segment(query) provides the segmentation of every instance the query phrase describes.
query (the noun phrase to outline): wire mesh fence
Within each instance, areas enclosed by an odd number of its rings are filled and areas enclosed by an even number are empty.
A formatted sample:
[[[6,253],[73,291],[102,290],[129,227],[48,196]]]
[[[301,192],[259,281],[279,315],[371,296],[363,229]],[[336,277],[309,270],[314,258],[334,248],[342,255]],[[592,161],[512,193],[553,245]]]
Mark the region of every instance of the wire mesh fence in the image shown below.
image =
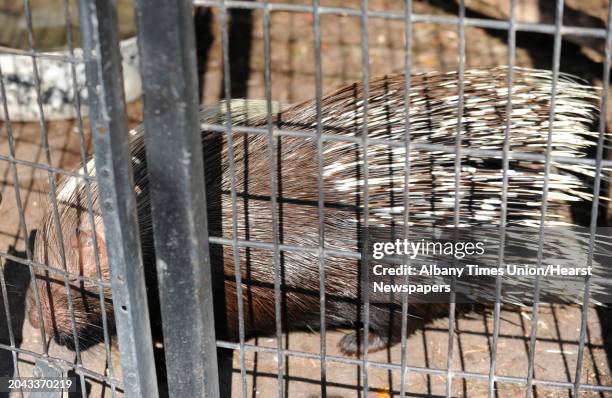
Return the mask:
[[[344,335],[336,330],[337,289],[328,282],[337,268],[357,279],[349,264],[367,268],[369,259],[355,246],[339,248],[327,220],[341,214],[328,187],[329,148],[344,145],[354,156],[359,183],[355,187],[360,229],[377,226],[377,165],[369,148],[452,158],[447,184],[453,188],[447,220],[456,228],[466,221],[462,212],[462,174],[469,158],[499,160],[500,266],[503,262],[504,234],[513,193],[509,175],[516,162],[541,167],[537,263],[544,261],[548,195],[557,195],[553,167],[581,167],[589,170],[588,265],[593,263],[597,229],[601,224],[608,169],[606,134],[612,30],[608,25],[611,5],[601,1],[587,11],[571,1],[535,2],[540,18],[534,23],[524,2],[490,2],[489,8],[471,2],[385,1],[291,2],[199,0],[192,2],[135,2],[138,41],[121,41],[115,3],[102,1],[61,2],[66,51],[42,51],[37,45],[34,1],[23,1],[27,49],[0,47],[0,96],[4,99],[0,168],[3,174],[1,206],[8,206],[0,251],[4,273],[0,273],[4,314],[0,343],[1,376],[73,377],[80,396],[159,396],[219,396],[337,396],[377,394],[381,396],[562,396],[605,396],[611,393],[608,312],[591,307],[591,278],[585,278],[582,306],[562,307],[537,303],[542,281],[536,278],[532,310],[505,308],[503,283],[498,278],[493,307],[470,322],[462,320],[452,292],[443,316],[416,333],[407,295],[398,306],[400,345],[375,354],[367,351],[378,307],[368,301],[369,289],[361,290],[353,325],[364,351],[353,357],[342,354],[334,344]],[[550,108],[540,119],[547,137],[540,151],[517,150],[510,145],[514,117],[500,117],[501,145],[465,145],[471,67],[546,68],[551,76]],[[456,106],[446,127],[455,134],[444,143],[415,139],[419,116],[411,112],[416,82],[405,78],[395,127],[401,134],[372,134],[371,124],[378,123],[378,89],[371,77],[398,72],[410,77],[434,69],[455,71]],[[558,95],[562,72],[570,72],[599,87],[597,102],[602,111],[594,131],[595,151],[584,158],[553,149],[557,109],[566,98]],[[350,132],[333,130],[334,120],[326,119],[331,87],[359,83],[358,112]],[[218,105],[219,117],[205,118],[198,109],[198,91],[204,103],[246,97],[260,99],[256,124],[239,120],[228,100]],[[401,225],[411,225],[415,167],[406,156],[391,160],[400,176]],[[283,156],[294,142],[308,142],[310,166],[298,177]],[[313,124],[286,123],[277,115],[310,98]],[[315,284],[296,291],[290,268],[294,258],[307,259]],[[130,112],[140,117],[140,104],[127,105],[143,89],[144,138],[128,130]],[[503,83],[504,115],[513,115],[515,76],[508,72]],[[306,200],[291,190],[294,176],[311,182]],[[316,334],[288,333],[302,319],[310,319]],[[256,334],[257,316],[269,323],[269,333]],[[260,281],[254,276],[263,261],[271,273]],[[253,293],[267,301],[254,309]],[[310,302],[291,307],[294,296]],[[224,182],[221,190],[209,184],[217,178]],[[308,208],[307,221],[297,222],[294,214],[304,215]],[[57,118],[74,118],[74,123],[48,121]],[[139,138],[146,154],[134,149]],[[202,147],[201,130],[210,134]],[[144,190],[151,205],[142,207]],[[83,272],[85,257],[93,269]],[[79,41],[74,38],[77,13]]]

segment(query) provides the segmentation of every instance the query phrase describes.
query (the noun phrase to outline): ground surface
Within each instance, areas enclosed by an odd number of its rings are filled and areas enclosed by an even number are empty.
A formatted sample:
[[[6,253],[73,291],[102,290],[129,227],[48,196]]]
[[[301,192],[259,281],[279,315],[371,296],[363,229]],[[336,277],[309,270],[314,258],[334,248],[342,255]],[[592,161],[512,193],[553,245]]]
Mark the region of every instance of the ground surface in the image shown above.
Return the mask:
[[[26,162],[47,163],[38,124],[12,124],[17,160],[17,185],[9,162],[0,157],[0,192],[3,198],[0,209],[0,259],[9,299],[0,309],[0,343],[36,353],[42,352],[40,334],[30,326],[24,315],[24,293],[29,280],[28,269],[16,260],[25,256],[25,238],[20,232],[15,192],[19,188],[28,236],[37,226],[41,216],[39,206],[48,189],[48,173]],[[270,17],[272,98],[289,104],[314,97],[315,89],[315,66],[311,14],[275,12]],[[535,377],[544,380],[572,381],[575,374],[579,338],[580,306],[545,306],[539,311],[538,336],[535,357]],[[262,12],[242,12],[231,13],[232,92],[234,97],[265,98]],[[360,19],[355,17],[323,15],[321,21],[323,87],[325,91],[361,79]],[[414,26],[413,71],[452,70],[458,66],[458,36],[454,26],[419,23]],[[492,326],[492,316],[475,315],[457,320],[453,360],[453,370],[488,374]],[[497,370],[499,375],[521,377],[526,375],[531,312],[508,310],[503,312],[497,358]],[[612,385],[609,361],[612,335],[608,310],[589,309],[587,341],[581,380],[586,383]],[[370,75],[394,73],[403,71],[403,21],[372,19],[369,25]],[[222,75],[221,52],[218,12],[199,14],[200,57],[203,64],[203,102],[211,103],[220,99]],[[408,339],[408,366],[447,369],[448,318],[443,318]],[[466,32],[466,63],[470,68],[507,64],[506,33],[467,27]],[[80,163],[78,128],[73,122],[46,123],[52,165],[68,171]],[[247,395],[255,397],[274,397],[277,390],[277,364],[275,354],[246,353]],[[286,391],[289,397],[321,397],[319,360],[291,357],[287,363]],[[563,46],[562,69],[578,74],[594,84],[600,84],[599,42],[583,48],[568,40]],[[552,54],[551,37],[532,34],[517,36],[517,64],[550,69]],[[354,397],[360,392],[359,367],[329,361],[326,367],[328,397]],[[446,376],[411,372],[406,375],[408,396],[444,396]],[[371,395],[379,397],[398,396],[399,373],[370,368]],[[291,350],[318,353],[320,340],[317,334],[291,333],[286,343]],[[453,396],[486,397],[486,380],[462,382],[459,377],[453,380]],[[566,8],[584,12],[605,22],[605,1],[567,1]],[[467,2],[469,17],[504,16],[504,7],[490,6],[495,0]],[[82,354],[85,367],[103,373],[107,363],[104,345],[99,345]],[[454,12],[453,2],[415,1],[415,12],[449,16]],[[538,13],[528,6],[534,2],[520,1],[517,14],[527,22],[547,21],[544,12]],[[0,377],[14,372],[14,358],[10,351],[0,348]],[[371,361],[399,363],[400,346],[370,356]],[[517,384],[499,383],[499,397],[521,397],[525,389]],[[390,9],[402,12],[403,1],[371,0],[369,6],[373,10]],[[339,356],[336,344],[344,334],[341,330],[327,333],[327,355]],[[568,390],[537,387],[537,397],[569,397]],[[21,376],[30,374],[34,357],[25,352],[18,357]],[[8,124],[0,126],[0,156],[9,156]],[[234,354],[233,396],[240,396],[241,387],[238,355]],[[50,353],[72,363],[76,355],[63,347],[52,344]],[[110,344],[113,377],[120,377],[116,343]],[[139,103],[130,105],[130,124],[135,126],[141,118]],[[322,5],[357,7],[358,1],[321,1]],[[89,396],[101,396],[100,386],[88,378]],[[275,339],[261,338],[247,343],[275,347]],[[11,12],[20,13],[20,2],[8,2]],[[605,396],[584,391],[580,397]],[[48,13],[37,12],[38,18],[50,18]],[[4,308],[8,309],[11,325],[4,315]]]

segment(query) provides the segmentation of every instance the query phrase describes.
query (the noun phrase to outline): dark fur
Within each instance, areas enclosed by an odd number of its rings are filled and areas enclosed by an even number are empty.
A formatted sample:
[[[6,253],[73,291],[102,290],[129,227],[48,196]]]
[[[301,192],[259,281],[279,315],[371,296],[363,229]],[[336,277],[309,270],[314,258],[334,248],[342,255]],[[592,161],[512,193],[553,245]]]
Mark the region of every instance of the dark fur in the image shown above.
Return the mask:
[[[316,139],[285,137],[275,140],[273,172],[277,180],[277,217],[280,242],[315,248],[319,245]],[[324,181],[326,249],[358,250],[364,221],[362,186],[356,183],[363,178],[363,152],[357,144],[328,141],[324,142],[324,162],[329,172]],[[272,243],[268,136],[233,134],[236,175],[238,238]],[[506,68],[483,71],[470,71],[466,74],[463,146],[502,149],[505,128]],[[417,74],[412,78],[411,133],[412,143],[455,145],[456,126],[456,74]],[[451,225],[455,209],[444,201],[454,192],[454,155],[414,150],[411,157],[410,220],[418,225]],[[286,250],[280,257],[282,284],[282,318],[284,330],[319,329],[319,256]],[[60,201],[60,216],[67,256],[67,269],[71,274],[96,278],[96,252],[91,237],[97,237],[102,280],[109,281],[109,268],[94,184],[95,233],[86,218],[87,199],[82,186],[67,200]],[[271,251],[241,248],[240,257],[246,337],[275,334],[274,258]],[[511,149],[542,153],[546,144],[550,81],[549,72],[516,70],[515,93],[533,97],[516,100],[515,108],[525,109],[520,125],[510,131]],[[226,136],[203,131],[209,227],[211,235],[232,238],[231,185]],[[399,225],[404,215],[400,213],[386,219],[376,209],[403,206],[403,171],[405,158],[388,147],[372,145],[369,154],[369,225]],[[325,261],[326,320],[328,327],[360,328],[359,266],[356,260],[329,257]],[[404,142],[404,79],[402,74],[374,80],[370,83],[368,130],[370,139],[383,138]],[[480,206],[485,199],[500,195],[487,190],[490,181],[501,181],[500,159],[486,160],[465,156],[461,163],[474,168],[461,173],[461,188],[464,195],[459,210],[462,221],[472,224],[498,224],[499,205],[490,213],[484,213]],[[215,288],[218,338],[234,340],[238,338],[238,316],[232,247],[211,247],[211,259],[217,280],[223,280],[224,289]],[[324,97],[322,107],[323,133],[361,137],[362,84],[353,84]],[[149,274],[150,300],[155,300],[155,266],[143,134],[139,131],[131,142],[145,268]],[[512,161],[510,167],[527,178],[509,177],[510,191],[519,195],[508,204],[509,223],[540,219],[537,207],[525,212],[524,202],[540,200],[542,164]],[[41,299],[45,330],[52,335],[70,339],[72,331],[64,285],[39,273],[38,293]],[[380,349],[400,338],[400,298],[371,296],[370,333],[371,349]],[[597,116],[595,92],[570,77],[562,75],[557,104],[572,101],[593,115],[582,120],[571,111],[563,111],[563,116],[575,116],[575,135],[594,145],[592,129]],[[70,281],[79,337],[101,329],[101,314],[97,290],[90,284]],[[283,110],[273,117],[276,128],[315,132],[316,116],[314,100]],[[62,269],[58,236],[51,212],[47,212],[36,247],[36,261]],[[447,312],[448,306],[416,304],[410,305],[410,331]],[[568,203],[551,199],[549,220],[567,220]],[[359,353],[358,333],[343,338],[342,349],[349,354]],[[265,116],[234,118],[234,122],[266,128]],[[563,142],[553,142],[553,150],[564,150],[580,157],[584,150]],[[39,326],[32,288],[28,295],[30,322]],[[112,322],[112,306],[107,289],[105,311]],[[567,174],[559,164],[552,168],[560,180]],[[574,191],[587,195],[588,187],[577,182]],[[333,164],[352,165],[333,172]],[[488,214],[487,220],[478,217]],[[566,191],[552,186],[552,190]]]

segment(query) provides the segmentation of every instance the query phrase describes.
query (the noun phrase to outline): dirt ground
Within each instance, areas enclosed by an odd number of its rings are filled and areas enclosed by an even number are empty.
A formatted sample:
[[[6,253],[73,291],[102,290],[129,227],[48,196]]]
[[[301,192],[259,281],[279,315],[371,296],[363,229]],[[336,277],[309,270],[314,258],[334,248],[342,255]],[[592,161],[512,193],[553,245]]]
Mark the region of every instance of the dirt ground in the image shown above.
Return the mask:
[[[8,125],[0,123],[0,259],[8,300],[0,299],[0,376],[13,375],[17,361],[20,376],[31,374],[35,358],[31,353],[42,353],[40,334],[30,326],[25,316],[25,291],[29,282],[28,269],[17,260],[25,257],[25,238],[39,225],[41,200],[48,192],[49,174],[31,163],[47,164],[39,124],[15,124],[11,126],[15,142],[16,170],[9,163]],[[302,13],[273,12],[270,19],[272,98],[287,104],[313,98],[315,91],[314,39],[311,14]],[[549,305],[540,307],[534,370],[537,379],[567,382],[574,380],[578,348],[581,307]],[[233,97],[264,98],[264,30],[261,11],[231,11],[230,48],[232,91]],[[362,78],[360,20],[355,16],[321,15],[323,90],[327,91]],[[416,368],[406,374],[407,397],[437,397],[445,395],[446,375],[435,375],[424,372],[424,368],[447,369],[448,318],[442,318],[408,338],[408,365]],[[492,315],[475,314],[457,319],[452,368],[456,371],[488,374],[493,324]],[[459,43],[456,27],[429,23],[414,23],[412,71],[451,70],[457,68]],[[581,381],[588,384],[611,385],[612,321],[609,309],[591,307],[588,311],[588,327]],[[497,356],[497,374],[521,378],[526,376],[531,319],[531,310],[503,310]],[[198,52],[201,64],[203,103],[215,103],[222,95],[221,39],[217,11],[203,10],[197,14]],[[369,66],[371,76],[400,72],[404,69],[404,21],[372,18],[369,23]],[[506,32],[466,27],[466,65],[471,68],[507,64]],[[561,68],[582,77],[595,85],[601,85],[601,41],[585,44],[570,37],[564,41]],[[51,166],[70,171],[80,164],[79,135],[75,122],[48,122],[45,127],[49,142]],[[278,389],[276,354],[247,352],[246,356],[247,392],[252,397],[274,397]],[[288,397],[321,397],[319,360],[290,357],[286,362],[285,386]],[[533,33],[517,34],[516,65],[551,69],[553,37]],[[332,361],[326,363],[327,396],[336,398],[360,396],[362,389],[359,379],[360,367]],[[102,343],[81,354],[84,367],[120,379],[121,373],[115,341],[111,343],[110,367]],[[370,367],[370,396],[382,398],[399,396],[399,373]],[[566,9],[589,15],[588,23],[605,23],[607,2],[598,0],[566,1]],[[487,380],[454,377],[452,397],[482,397],[487,395]],[[288,349],[318,354],[320,341],[319,334],[300,332],[287,335],[285,344]],[[467,16],[473,18],[504,17],[504,7],[495,7],[495,0],[467,2]],[[456,15],[454,1],[414,1],[414,12],[443,16]],[[532,10],[533,1],[517,1],[519,19],[529,22],[547,21],[545,9]],[[369,355],[370,361],[399,363],[400,349],[399,344],[388,350]],[[521,397],[526,392],[520,384],[498,383],[497,397]],[[329,331],[326,343],[328,356],[342,356],[336,345],[346,331]],[[371,0],[370,9],[403,11],[403,2],[392,0]],[[570,397],[569,390],[537,386],[536,397]],[[234,353],[232,386],[233,396],[241,396],[239,357]],[[109,389],[87,378],[88,397],[111,396]],[[72,363],[75,359],[75,353],[51,342],[50,354]],[[142,118],[140,102],[129,104],[130,125],[135,126]],[[19,228],[19,215],[15,193],[18,186],[27,229],[24,237]],[[320,1],[325,6],[358,7],[359,2],[348,0]],[[260,338],[247,343],[275,347],[276,339]],[[580,397],[603,397],[612,395],[583,391]],[[8,347],[18,347],[22,352],[15,357]],[[85,146],[90,153],[89,134],[85,135]],[[305,0],[293,3],[311,4]],[[6,308],[11,320],[4,316]]]

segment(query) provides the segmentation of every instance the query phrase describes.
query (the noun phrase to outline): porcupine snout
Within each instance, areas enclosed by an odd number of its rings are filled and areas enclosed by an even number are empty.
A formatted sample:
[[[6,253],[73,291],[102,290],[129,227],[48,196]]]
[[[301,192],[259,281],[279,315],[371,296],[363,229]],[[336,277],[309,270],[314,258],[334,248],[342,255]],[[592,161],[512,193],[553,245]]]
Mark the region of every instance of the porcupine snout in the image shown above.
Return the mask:
[[[35,284],[29,287],[26,298],[28,320],[36,328],[43,328],[48,337],[53,337],[58,343],[73,346],[77,340],[81,346],[100,341],[103,331],[102,313],[112,314],[111,290],[99,285],[99,281],[108,282],[110,274],[104,237],[104,226],[97,215],[95,232],[91,227],[87,215],[78,199],[71,195],[60,195],[58,208],[61,224],[60,229],[55,226],[53,212],[48,211],[35,240],[34,251],[34,260]],[[100,288],[104,291],[104,303],[100,301]],[[98,275],[98,263],[101,269]]]

